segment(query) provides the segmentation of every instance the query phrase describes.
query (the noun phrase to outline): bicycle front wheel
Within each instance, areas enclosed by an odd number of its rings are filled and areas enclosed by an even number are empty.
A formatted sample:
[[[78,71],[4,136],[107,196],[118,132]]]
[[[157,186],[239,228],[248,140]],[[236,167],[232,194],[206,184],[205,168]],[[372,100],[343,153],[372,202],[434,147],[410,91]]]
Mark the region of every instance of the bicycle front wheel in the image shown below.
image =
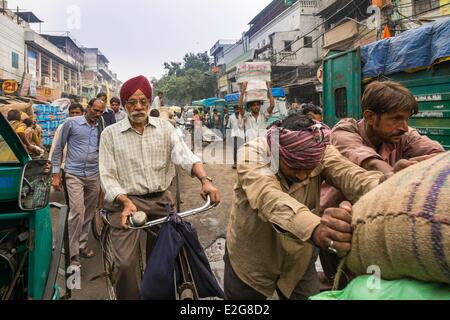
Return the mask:
[[[108,226],[104,226],[101,233],[101,242],[103,259],[105,275],[106,284],[108,295],[110,300],[117,300],[117,297],[115,287],[115,282],[116,284],[114,272],[115,267],[114,258],[114,254],[112,249],[111,232],[111,228]]]

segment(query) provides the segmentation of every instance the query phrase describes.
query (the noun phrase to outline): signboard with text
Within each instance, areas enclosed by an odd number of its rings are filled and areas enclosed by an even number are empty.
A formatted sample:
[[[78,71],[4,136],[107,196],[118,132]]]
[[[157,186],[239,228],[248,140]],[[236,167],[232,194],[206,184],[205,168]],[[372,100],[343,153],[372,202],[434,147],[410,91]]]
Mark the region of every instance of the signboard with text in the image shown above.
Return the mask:
[[[18,90],[19,88],[19,84],[14,80],[5,80],[4,82],[3,80],[1,87],[3,94],[7,95],[11,95],[15,94]]]

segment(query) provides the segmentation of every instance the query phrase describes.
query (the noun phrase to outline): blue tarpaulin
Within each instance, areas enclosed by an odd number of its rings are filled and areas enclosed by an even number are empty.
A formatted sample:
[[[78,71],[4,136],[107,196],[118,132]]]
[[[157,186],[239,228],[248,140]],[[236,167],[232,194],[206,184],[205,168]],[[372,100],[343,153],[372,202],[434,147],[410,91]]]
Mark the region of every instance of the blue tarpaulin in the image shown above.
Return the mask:
[[[285,97],[285,92],[283,88],[272,88],[272,94],[275,98],[280,97]],[[235,94],[230,94],[225,97],[225,100],[228,102],[238,101],[240,97],[240,94],[238,93],[233,93]]]
[[[398,36],[375,42],[361,48],[361,54],[363,73],[363,77],[376,77],[380,75],[388,75],[407,70],[430,66],[439,59],[450,56],[450,19],[446,19],[438,22],[428,24],[419,28],[413,29],[403,33]]]

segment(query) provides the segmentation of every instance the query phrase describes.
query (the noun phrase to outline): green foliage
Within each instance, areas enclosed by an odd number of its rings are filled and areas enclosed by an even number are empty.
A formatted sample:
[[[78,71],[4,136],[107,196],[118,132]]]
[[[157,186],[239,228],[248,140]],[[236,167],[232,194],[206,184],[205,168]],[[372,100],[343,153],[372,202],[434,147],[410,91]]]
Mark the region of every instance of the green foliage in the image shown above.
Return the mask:
[[[190,105],[192,101],[214,96],[217,85],[217,77],[210,72],[212,66],[207,52],[201,53],[189,53],[185,55],[182,62],[165,62],[164,66],[166,73],[160,80],[154,79],[152,81],[155,91],[162,91],[165,93],[166,105]]]

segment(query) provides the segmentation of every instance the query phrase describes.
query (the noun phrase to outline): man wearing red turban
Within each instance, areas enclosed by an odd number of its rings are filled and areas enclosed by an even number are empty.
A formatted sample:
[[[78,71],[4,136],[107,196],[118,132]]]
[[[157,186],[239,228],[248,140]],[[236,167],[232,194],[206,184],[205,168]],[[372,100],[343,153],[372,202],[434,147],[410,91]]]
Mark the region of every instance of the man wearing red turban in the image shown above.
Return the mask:
[[[204,199],[209,195],[213,204],[218,205],[220,201],[219,191],[212,185],[212,179],[208,177],[199,158],[194,155],[179,136],[173,126],[166,120],[149,116],[150,104],[152,96],[152,89],[148,80],[143,75],[127,81],[122,87],[120,95],[121,101],[127,112],[128,117],[120,122],[105,129],[102,135],[100,146],[100,175],[102,187],[105,193],[106,207],[111,213],[111,223],[122,228],[112,228],[112,241],[116,267],[116,291],[118,299],[139,299],[140,280],[139,267],[139,245],[140,231],[130,231],[127,226],[127,219],[138,211],[146,212],[150,221],[167,215],[165,204],[174,204],[173,196],[168,189],[175,175],[175,165],[179,165],[189,174],[198,178],[202,186],[201,194]]]
[[[340,208],[327,209],[322,218],[316,215],[320,202],[320,187],[323,181],[327,181],[345,193],[352,202],[378,185],[384,178],[383,174],[378,172],[369,172],[352,163],[342,156],[330,143],[330,130],[327,126],[308,117],[297,113],[290,116],[281,122],[275,123],[268,131],[266,137],[261,137],[246,144],[239,150],[238,163],[238,183],[234,188],[235,196],[228,228],[225,261],[224,289],[227,299],[238,300],[258,300],[272,297],[276,290],[280,299],[305,299],[319,292],[319,282],[315,266],[319,249],[324,249],[344,256],[351,248],[351,203],[342,203]]]

